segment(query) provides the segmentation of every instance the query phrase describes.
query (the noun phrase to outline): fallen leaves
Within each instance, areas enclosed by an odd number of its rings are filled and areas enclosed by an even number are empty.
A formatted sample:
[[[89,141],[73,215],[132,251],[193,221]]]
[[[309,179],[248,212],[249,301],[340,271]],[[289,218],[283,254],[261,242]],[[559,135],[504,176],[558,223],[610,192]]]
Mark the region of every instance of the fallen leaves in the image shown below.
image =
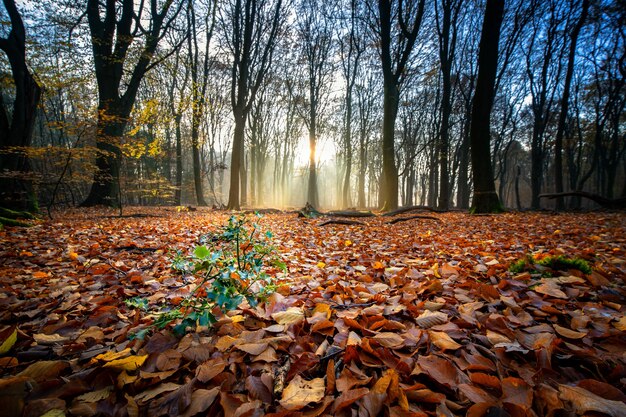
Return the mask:
[[[211,211],[168,213],[168,218],[99,220],[95,211],[73,211],[71,216],[24,233],[15,228],[0,232],[3,244],[0,248],[0,397],[5,415],[144,415],[323,416],[461,416],[507,415],[523,416],[577,414],[625,415],[624,372],[625,291],[624,286],[626,232],[623,217],[613,214],[544,215],[516,212],[493,217],[487,230],[480,218],[458,213],[436,214],[442,221],[424,228],[407,222],[389,226],[377,218],[367,218],[363,227],[330,226],[323,228],[283,213],[259,219],[276,237],[276,245],[289,265],[289,275],[277,275],[279,291],[257,307],[242,304],[208,329],[200,328],[179,339],[165,329],[140,337],[154,319],[122,303],[131,297],[146,297],[150,306],[164,306],[167,299],[182,301],[197,283],[170,270],[169,250],[188,250],[225,220],[227,213]],[[517,275],[507,272],[508,265],[530,253],[541,255],[568,255],[586,258],[595,266],[590,276],[570,271],[549,278],[527,272]]]

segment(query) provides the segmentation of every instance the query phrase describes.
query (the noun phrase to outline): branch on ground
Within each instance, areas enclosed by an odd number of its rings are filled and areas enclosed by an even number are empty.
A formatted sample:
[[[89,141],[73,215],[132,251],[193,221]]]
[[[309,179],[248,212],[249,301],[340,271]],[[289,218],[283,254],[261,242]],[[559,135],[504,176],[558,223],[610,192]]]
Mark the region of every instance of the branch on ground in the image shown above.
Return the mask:
[[[560,197],[572,196],[576,196],[586,198],[591,200],[595,202],[604,208],[613,209],[619,209],[623,210],[626,209],[626,198],[610,199],[604,197],[597,194],[581,191],[569,191],[571,192],[554,193],[540,194],[538,198],[543,198],[554,199]]]
[[[412,220],[417,219],[433,220],[439,222],[442,220],[432,216],[422,215],[415,215],[413,216],[398,218],[394,219],[388,222],[388,224],[395,224],[400,222]]]

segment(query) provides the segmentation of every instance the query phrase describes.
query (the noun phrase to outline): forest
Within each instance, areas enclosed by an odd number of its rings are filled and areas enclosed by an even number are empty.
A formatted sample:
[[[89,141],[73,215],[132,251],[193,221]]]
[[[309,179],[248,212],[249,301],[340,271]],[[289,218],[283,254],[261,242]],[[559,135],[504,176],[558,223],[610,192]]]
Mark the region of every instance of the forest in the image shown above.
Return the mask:
[[[479,54],[485,5],[483,1],[402,2],[285,0],[227,1],[93,1],[6,2],[2,15],[1,96],[2,206],[26,205],[55,208],[101,205],[191,205],[223,207],[301,207],[307,202],[323,208],[387,208],[420,205],[442,210],[471,208],[473,193],[496,193],[502,207],[518,209],[575,209],[596,207],[597,202],[577,195],[549,200],[539,197],[546,193],[586,192],[610,201],[626,197],[625,106],[626,38],[624,4],[619,1],[497,1],[500,9],[484,26],[486,45],[481,88]],[[476,125],[475,139],[487,144],[472,146],[472,125]],[[472,114],[473,106],[487,112]]]
[[[140,416],[281,417],[626,417],[626,4],[625,0],[4,0],[0,12],[0,417]]]

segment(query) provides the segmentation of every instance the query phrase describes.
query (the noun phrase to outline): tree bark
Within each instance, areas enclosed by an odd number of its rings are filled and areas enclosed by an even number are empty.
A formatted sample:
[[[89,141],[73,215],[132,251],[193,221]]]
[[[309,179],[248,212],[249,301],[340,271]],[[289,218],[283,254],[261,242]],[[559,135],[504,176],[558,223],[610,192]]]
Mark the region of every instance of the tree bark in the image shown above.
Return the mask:
[[[495,85],[498,61],[498,45],[504,10],[504,0],[487,0],[479,49],[477,82],[472,111],[472,118],[470,136],[472,164],[474,185],[474,195],[472,209],[475,213],[484,213],[501,211],[502,207],[495,189],[490,154],[490,116],[495,94]]]

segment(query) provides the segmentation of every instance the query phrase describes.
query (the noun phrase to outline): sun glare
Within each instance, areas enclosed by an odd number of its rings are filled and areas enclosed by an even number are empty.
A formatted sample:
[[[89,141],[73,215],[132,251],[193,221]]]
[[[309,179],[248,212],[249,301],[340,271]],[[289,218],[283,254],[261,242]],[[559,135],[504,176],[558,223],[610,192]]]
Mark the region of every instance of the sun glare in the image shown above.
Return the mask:
[[[336,158],[336,150],[334,144],[329,140],[319,140],[317,144],[316,153],[316,160],[319,165],[327,163]],[[308,165],[310,152],[308,137],[302,137],[299,142],[296,148],[295,161],[297,166],[304,166]]]

